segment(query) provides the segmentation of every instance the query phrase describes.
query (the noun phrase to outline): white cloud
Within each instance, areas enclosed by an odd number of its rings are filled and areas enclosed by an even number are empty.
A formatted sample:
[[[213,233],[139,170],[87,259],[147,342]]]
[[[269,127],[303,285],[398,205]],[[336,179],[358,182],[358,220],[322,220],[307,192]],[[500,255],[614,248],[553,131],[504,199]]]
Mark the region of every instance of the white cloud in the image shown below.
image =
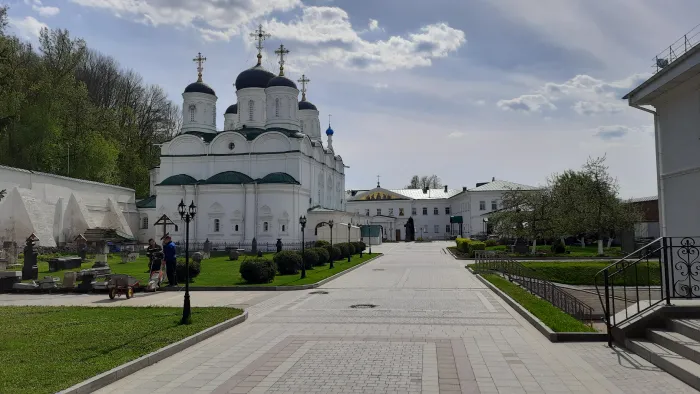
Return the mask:
[[[380,30],[378,29],[380,29],[378,20],[374,19],[370,19],[369,22],[368,26],[370,31]]]
[[[37,12],[42,16],[47,17],[54,16],[58,14],[59,14],[60,10],[58,7],[49,6],[33,5],[32,4],[32,9]]]
[[[448,133],[448,138],[460,138],[466,135],[465,134],[464,132],[453,132],[449,134]]]
[[[631,127],[623,125],[610,125],[608,126],[600,126],[594,129],[594,136],[606,141],[619,140],[631,134],[637,134],[643,136],[653,136],[653,126],[646,125],[638,127]]]
[[[377,82],[372,85],[375,89],[385,89],[389,87],[390,86],[386,83]]]
[[[392,36],[385,40],[369,41],[361,38],[358,32],[353,29],[346,11],[337,7],[305,7],[301,16],[294,20],[286,23],[273,19],[266,24],[267,29],[277,38],[284,40],[293,40],[310,46],[302,56],[309,65],[328,63],[347,69],[374,71],[383,71],[424,66],[430,66],[434,58],[443,58],[454,52],[466,42],[464,31],[455,29],[444,23],[426,25],[414,33],[410,33],[404,36]]]
[[[649,77],[649,74],[634,74],[626,78],[616,81],[608,82],[585,75],[578,75],[571,79],[562,83],[548,82],[534,92],[513,99],[500,101],[496,104],[503,109],[517,110],[524,112],[539,112],[542,108],[557,109],[552,102],[561,101],[567,103],[577,114],[589,116],[603,114],[612,114],[620,112],[627,106],[621,98],[623,94],[631,90]]]
[[[486,104],[486,101],[482,99],[478,99],[480,100],[476,100],[474,103],[479,106],[482,106]]]
[[[45,23],[39,21],[35,18],[31,16],[27,16],[22,19],[9,18],[9,23],[18,31],[20,35],[27,39],[33,39],[38,37],[40,32],[42,28],[49,28]]]

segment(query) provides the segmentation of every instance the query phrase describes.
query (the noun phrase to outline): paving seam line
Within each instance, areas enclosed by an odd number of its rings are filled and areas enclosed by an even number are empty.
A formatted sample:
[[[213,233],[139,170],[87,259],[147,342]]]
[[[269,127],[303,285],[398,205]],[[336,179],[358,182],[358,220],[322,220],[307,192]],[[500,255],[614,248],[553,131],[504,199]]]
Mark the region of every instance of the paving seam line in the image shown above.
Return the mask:
[[[59,392],[58,394],[78,394],[91,393],[107,386],[115,382],[182,351],[192,346],[243,322],[248,318],[247,310],[240,315],[194,334],[175,343],[169,345],[100,374]]]

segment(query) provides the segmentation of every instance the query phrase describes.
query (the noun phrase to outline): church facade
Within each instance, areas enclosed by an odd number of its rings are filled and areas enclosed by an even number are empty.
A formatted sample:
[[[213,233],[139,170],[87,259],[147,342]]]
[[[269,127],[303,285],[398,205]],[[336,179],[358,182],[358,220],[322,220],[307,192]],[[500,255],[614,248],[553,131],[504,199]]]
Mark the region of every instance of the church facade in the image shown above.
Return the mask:
[[[285,242],[297,242],[302,239],[299,218],[308,215],[307,235],[312,235],[316,224],[330,218],[340,221],[351,221],[345,211],[345,165],[341,156],[336,154],[332,142],[334,131],[329,125],[326,131],[327,143],[323,144],[318,108],[306,98],[306,86],[309,81],[304,75],[299,81],[301,88],[284,74],[285,55],[289,52],[282,46],[276,52],[280,58],[280,71],[274,74],[262,67],[262,43],[267,36],[261,28],[256,33],[258,56],[257,64],[239,74],[235,81],[237,101],[225,109],[223,130],[217,130],[217,97],[215,91],[202,80],[202,56],[197,57],[199,78],[184,89],[183,96],[183,124],[181,133],[161,147],[160,166],[151,170],[151,197],[138,203],[140,218],[139,239],[161,238],[164,230],[152,224],[164,214],[176,223],[181,222],[176,208],[182,199],[187,205],[193,200],[199,211],[190,227],[190,239],[195,242],[209,241],[232,243],[250,243],[254,238],[259,243],[274,243],[278,238]],[[172,227],[167,230],[177,240],[184,239],[184,226],[180,225],[177,232]]]

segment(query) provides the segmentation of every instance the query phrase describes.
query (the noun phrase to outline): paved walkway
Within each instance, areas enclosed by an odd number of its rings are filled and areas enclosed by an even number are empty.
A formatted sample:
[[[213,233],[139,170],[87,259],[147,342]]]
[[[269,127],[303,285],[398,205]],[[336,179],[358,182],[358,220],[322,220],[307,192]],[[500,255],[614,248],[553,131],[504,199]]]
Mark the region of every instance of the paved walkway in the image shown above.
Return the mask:
[[[603,343],[552,344],[466,270],[463,261],[454,260],[441,249],[448,244],[435,242],[420,244],[387,244],[373,249],[384,252],[385,256],[314,291],[278,293],[250,307],[248,321],[103,389],[100,393],[442,393],[692,393],[693,389],[638,357],[622,350],[610,350]],[[375,308],[351,308],[359,304],[372,304]],[[202,293],[196,293],[192,300],[200,298]]]

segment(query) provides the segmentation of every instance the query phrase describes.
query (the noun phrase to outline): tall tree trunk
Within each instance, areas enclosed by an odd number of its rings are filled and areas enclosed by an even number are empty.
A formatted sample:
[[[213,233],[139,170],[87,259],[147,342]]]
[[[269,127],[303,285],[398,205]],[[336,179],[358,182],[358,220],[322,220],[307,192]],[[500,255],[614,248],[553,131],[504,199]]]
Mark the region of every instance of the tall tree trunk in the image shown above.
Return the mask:
[[[535,254],[536,254],[537,250],[537,242],[536,237],[534,240],[533,238],[532,253]]]
[[[602,255],[604,254],[603,241],[603,240],[599,238],[597,242],[598,244],[598,255]]]
[[[580,241],[581,243],[581,247],[584,248],[585,248],[585,237],[581,237]]]
[[[609,236],[607,244],[607,248],[610,248],[612,244],[613,240],[613,239],[614,238],[610,237]]]

